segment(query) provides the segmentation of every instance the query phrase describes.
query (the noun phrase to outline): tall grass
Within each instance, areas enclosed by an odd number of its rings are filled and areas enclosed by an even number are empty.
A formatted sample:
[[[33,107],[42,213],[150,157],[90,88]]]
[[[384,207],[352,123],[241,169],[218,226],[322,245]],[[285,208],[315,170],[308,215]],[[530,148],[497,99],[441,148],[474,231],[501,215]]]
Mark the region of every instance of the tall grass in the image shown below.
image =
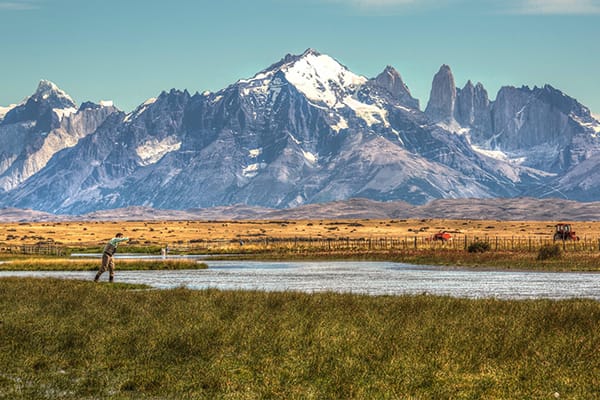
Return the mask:
[[[46,398],[84,399],[89,398],[255,399],[260,398],[319,399],[549,399],[557,392],[560,398],[597,399],[600,392],[600,303],[586,300],[552,301],[519,301],[473,300],[426,296],[374,297],[346,294],[320,294],[172,290],[164,291],[133,290],[73,281],[2,279],[0,283],[0,398],[15,399]]]
[[[37,271],[87,271],[98,270],[101,264],[101,259],[77,259],[43,258],[18,258],[0,265],[0,270]],[[194,260],[184,259],[165,259],[137,260],[122,260],[116,259],[115,264],[117,270],[170,270],[193,269],[206,269],[207,265]]]

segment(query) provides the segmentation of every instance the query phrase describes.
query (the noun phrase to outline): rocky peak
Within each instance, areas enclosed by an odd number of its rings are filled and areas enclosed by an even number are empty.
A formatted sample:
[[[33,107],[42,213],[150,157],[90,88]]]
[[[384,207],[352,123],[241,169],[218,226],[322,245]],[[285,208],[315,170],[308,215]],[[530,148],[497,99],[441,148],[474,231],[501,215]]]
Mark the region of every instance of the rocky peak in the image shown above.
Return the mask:
[[[57,126],[63,115],[77,111],[77,106],[70,96],[60,89],[53,83],[47,80],[41,80],[34,94],[23,103],[9,111],[2,122],[4,124],[11,124],[29,121],[36,121],[36,130],[40,132],[46,132]]]
[[[288,68],[297,62],[303,59],[313,57],[319,57],[323,55],[316,50],[312,48],[307,48],[303,53],[299,54],[293,54],[289,53],[285,55],[282,59],[255,75],[252,79],[254,79],[257,77],[262,77],[266,75],[271,75],[283,69]],[[249,80],[242,79],[241,82],[245,82]]]
[[[79,111],[88,110],[96,110],[102,108],[102,105],[100,104],[95,103],[91,101],[86,101],[81,104],[79,108]]]
[[[412,108],[419,109],[419,103],[418,99],[413,98],[408,87],[403,81],[400,75],[396,69],[388,65],[373,81],[375,86],[386,90],[391,94],[393,98],[399,100],[402,104]]]
[[[590,157],[600,146],[596,139],[597,127],[588,109],[575,100],[558,90],[547,85],[542,88],[535,87],[531,89],[526,86],[519,88],[507,86],[500,89],[492,106],[492,123],[493,129],[487,136],[490,146],[505,152],[526,153],[527,157],[522,159],[520,164],[554,173],[561,173]]]
[[[37,101],[44,101],[50,103],[56,108],[63,109],[63,108],[76,107],[75,103],[70,96],[69,96],[55,84],[53,82],[46,80],[41,80],[36,91],[31,98]]]
[[[309,55],[316,56],[321,56],[321,53],[316,50],[313,48],[307,48],[302,54],[300,57],[302,57],[301,58]]]
[[[471,132],[476,135],[479,133],[488,132],[491,128],[490,103],[487,92],[481,83],[475,85],[469,80],[462,89],[457,89],[457,94],[454,117],[458,123],[464,127],[474,128],[475,132]]]
[[[535,97],[557,109],[564,114],[568,116],[570,115],[574,115],[579,119],[588,123],[592,121],[592,116],[590,110],[575,99],[567,95],[560,90],[555,88],[548,84],[541,88],[535,87],[532,92]]]
[[[457,122],[463,126],[467,126],[473,124],[474,120],[474,108],[475,88],[470,79],[462,89],[457,89],[457,95],[454,116]]]
[[[449,122],[453,120],[457,93],[454,78],[451,70],[448,65],[442,65],[439,70],[433,78],[432,87],[429,100],[425,112],[427,116],[435,122]]]
[[[284,74],[285,80],[306,96],[309,100],[332,107],[339,103],[346,96],[350,95],[361,85],[368,80],[364,77],[353,73],[332,57],[319,53],[313,49],[307,49],[302,55],[290,58],[288,62],[280,64],[276,70],[266,71],[255,76],[255,79],[267,76],[272,76],[279,71]]]

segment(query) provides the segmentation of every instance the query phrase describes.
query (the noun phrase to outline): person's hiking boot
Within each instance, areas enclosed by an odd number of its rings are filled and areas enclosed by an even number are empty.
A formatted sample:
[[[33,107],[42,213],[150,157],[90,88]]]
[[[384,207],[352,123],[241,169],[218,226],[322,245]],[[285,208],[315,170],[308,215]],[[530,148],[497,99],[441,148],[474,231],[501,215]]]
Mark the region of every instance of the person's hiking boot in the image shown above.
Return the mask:
[[[113,283],[114,279],[114,277],[110,276],[109,279],[109,283]]]
[[[94,279],[94,282],[98,282],[99,280],[100,275],[98,274],[97,273]]]

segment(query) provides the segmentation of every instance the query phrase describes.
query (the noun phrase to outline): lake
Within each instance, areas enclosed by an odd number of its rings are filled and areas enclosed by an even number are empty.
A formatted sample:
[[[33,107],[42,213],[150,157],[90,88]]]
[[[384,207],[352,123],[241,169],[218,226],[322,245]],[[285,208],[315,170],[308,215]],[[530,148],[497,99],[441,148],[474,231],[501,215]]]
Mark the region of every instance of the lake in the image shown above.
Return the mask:
[[[231,289],[277,291],[321,292],[325,291],[346,292],[374,295],[431,294],[470,298],[530,299],[543,298],[551,299],[580,298],[600,299],[600,273],[501,271],[489,271],[413,265],[400,263],[384,262],[323,261],[307,262],[219,261],[203,260],[210,268],[201,270],[159,271],[119,271],[117,260],[116,282],[146,284],[159,289],[182,287],[193,289],[213,288],[227,290]],[[96,272],[33,272],[5,271],[0,273],[0,277],[13,276],[92,280]],[[108,273],[104,273],[102,280],[108,280]]]

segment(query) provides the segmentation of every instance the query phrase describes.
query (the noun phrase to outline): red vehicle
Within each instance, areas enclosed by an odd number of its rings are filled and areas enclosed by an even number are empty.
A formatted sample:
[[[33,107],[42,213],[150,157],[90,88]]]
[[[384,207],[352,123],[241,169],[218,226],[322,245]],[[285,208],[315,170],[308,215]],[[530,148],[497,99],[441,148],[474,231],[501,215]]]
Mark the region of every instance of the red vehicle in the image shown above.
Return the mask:
[[[431,240],[436,241],[441,241],[445,242],[450,240],[452,239],[452,235],[449,233],[445,231],[440,231],[432,236],[431,239]]]
[[[578,241],[579,237],[576,234],[572,229],[570,224],[561,224],[563,223],[555,225],[555,233],[553,237],[555,241],[559,240],[563,241],[570,240]]]

